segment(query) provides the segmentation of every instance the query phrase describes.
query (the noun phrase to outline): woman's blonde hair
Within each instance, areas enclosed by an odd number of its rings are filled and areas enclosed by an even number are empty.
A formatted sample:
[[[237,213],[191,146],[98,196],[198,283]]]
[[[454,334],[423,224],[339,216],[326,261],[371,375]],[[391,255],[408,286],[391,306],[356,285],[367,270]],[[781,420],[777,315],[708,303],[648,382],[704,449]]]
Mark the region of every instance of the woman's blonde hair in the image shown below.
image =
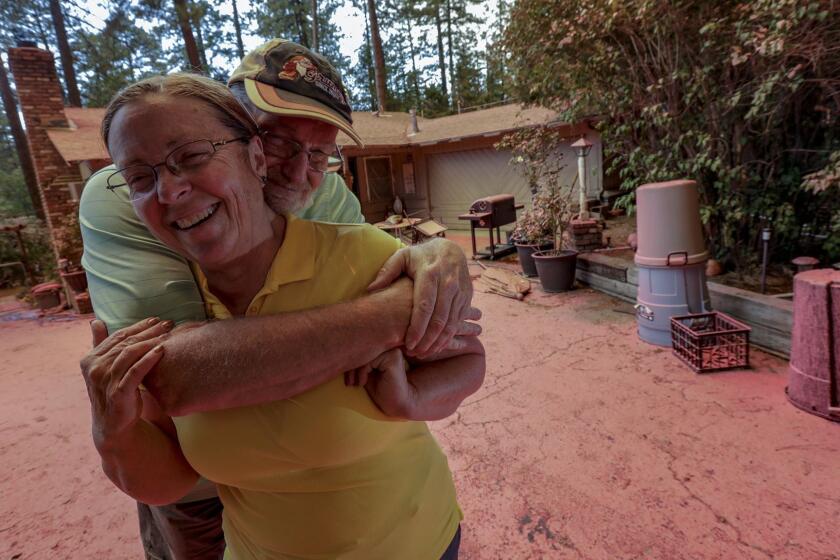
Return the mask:
[[[259,133],[258,126],[250,114],[227,87],[213,79],[191,73],[174,73],[167,75],[150,77],[130,85],[119,91],[109,103],[102,121],[101,132],[104,144],[108,148],[108,138],[113,120],[117,112],[126,105],[142,99],[148,95],[159,95],[197,99],[205,103],[214,110],[221,123],[232,130],[236,135],[250,137]]]

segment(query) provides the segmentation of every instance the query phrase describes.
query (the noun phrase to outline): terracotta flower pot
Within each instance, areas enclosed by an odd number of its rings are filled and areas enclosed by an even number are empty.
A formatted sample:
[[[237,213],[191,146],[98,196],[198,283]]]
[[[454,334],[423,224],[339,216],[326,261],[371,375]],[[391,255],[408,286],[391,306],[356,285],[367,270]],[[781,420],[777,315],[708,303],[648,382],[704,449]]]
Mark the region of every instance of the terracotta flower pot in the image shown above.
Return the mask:
[[[553,243],[536,244],[525,244],[515,243],[519,260],[523,273],[527,277],[536,277],[538,273],[532,257],[533,252],[549,250],[553,247]]]
[[[44,310],[58,306],[61,302],[61,299],[60,295],[62,288],[60,284],[55,282],[48,282],[34,286],[31,291],[36,305],[39,309]]]
[[[536,252],[531,256],[534,260],[542,286],[544,291],[553,293],[571,290],[574,286],[576,271],[577,252],[571,250],[551,251]]]

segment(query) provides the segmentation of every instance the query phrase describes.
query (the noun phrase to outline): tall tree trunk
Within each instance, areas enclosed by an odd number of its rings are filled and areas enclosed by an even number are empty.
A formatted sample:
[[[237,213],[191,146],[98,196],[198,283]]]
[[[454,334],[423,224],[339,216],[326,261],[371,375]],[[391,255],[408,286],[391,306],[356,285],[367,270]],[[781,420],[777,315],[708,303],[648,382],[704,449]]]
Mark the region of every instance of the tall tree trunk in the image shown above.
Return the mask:
[[[9,123],[23,175],[31,202],[38,218],[44,219],[44,213],[37,181],[25,133],[20,122],[17,103],[10,85],[4,62],[0,58],[0,92],[2,96],[3,107]]]
[[[184,41],[188,62],[192,70],[199,72],[202,71],[201,59],[190,22],[190,18],[188,0],[173,0],[180,30]]]
[[[196,42],[202,67],[207,72],[209,72],[209,66],[207,62],[205,46],[203,40],[203,34],[201,24],[201,15],[195,12],[191,18],[192,23],[192,27],[195,31]]]
[[[435,16],[435,21],[437,36],[437,42],[439,65],[441,77],[442,91],[444,98],[446,98],[448,104],[449,95],[447,86],[446,67],[443,43],[442,21],[440,15],[440,0],[436,0],[434,4]]]
[[[312,50],[318,51],[319,47],[318,32],[318,11],[317,0],[311,0],[312,33]]]
[[[56,38],[58,45],[67,92],[67,99],[71,106],[81,107],[81,100],[76,78],[73,62],[73,58],[69,43],[64,23],[64,19],[59,0],[50,0],[50,8],[54,25]]]
[[[413,42],[411,20],[412,14],[410,10],[406,10],[405,19],[409,44],[413,77],[413,86],[415,98],[415,108],[419,109],[419,106],[421,102],[421,98],[419,86],[419,78],[416,63],[416,51]]]
[[[368,12],[370,23],[370,29],[374,60],[374,71],[376,86],[378,110],[383,113],[387,104],[386,89],[386,81],[387,79],[383,52],[381,38],[379,31],[375,4],[375,0],[367,0]]]
[[[307,25],[303,16],[306,10],[305,9],[299,0],[293,0],[291,2],[299,37],[299,43],[308,48],[311,48],[307,33]]]
[[[457,81],[455,75],[455,68],[453,60],[453,51],[452,28],[451,5],[451,0],[446,0],[446,13],[447,35],[450,80],[452,95],[452,106],[455,107],[459,106]]]
[[[241,24],[237,6],[236,0],[231,0],[233,11],[233,20],[234,26],[237,45],[237,52],[240,60],[245,56],[243,40],[242,39]]]
[[[375,74],[372,62],[373,58],[371,45],[370,30],[368,18],[368,14],[366,9],[362,9],[365,23],[365,36],[367,51],[367,59],[368,89],[371,101],[371,111],[376,110]]]

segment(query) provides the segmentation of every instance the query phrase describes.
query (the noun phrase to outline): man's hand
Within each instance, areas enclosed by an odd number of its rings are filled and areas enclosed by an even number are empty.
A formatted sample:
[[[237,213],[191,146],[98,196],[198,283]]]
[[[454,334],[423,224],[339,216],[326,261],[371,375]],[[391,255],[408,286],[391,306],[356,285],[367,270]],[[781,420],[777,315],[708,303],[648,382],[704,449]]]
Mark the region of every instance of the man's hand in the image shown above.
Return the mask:
[[[383,413],[392,418],[408,419],[412,416],[413,404],[416,399],[416,392],[413,386],[408,382],[404,357],[400,349],[393,349],[382,354],[367,366],[367,370],[364,386],[372,400]]]
[[[91,403],[94,439],[98,446],[125,432],[140,420],[143,409],[139,386],[143,379],[163,355],[163,348],[160,344],[172,327],[172,323],[154,318],[144,320],[108,336],[105,325],[97,319],[91,323],[94,347],[81,361],[81,368]]]
[[[471,307],[473,289],[464,254],[455,243],[441,239],[436,239],[399,250],[385,263],[368,289],[372,291],[384,288],[404,274],[414,280],[413,306],[410,325],[406,334],[405,346],[410,355],[421,357],[436,353],[448,347],[456,335],[467,335],[463,322],[480,319],[480,311]]]

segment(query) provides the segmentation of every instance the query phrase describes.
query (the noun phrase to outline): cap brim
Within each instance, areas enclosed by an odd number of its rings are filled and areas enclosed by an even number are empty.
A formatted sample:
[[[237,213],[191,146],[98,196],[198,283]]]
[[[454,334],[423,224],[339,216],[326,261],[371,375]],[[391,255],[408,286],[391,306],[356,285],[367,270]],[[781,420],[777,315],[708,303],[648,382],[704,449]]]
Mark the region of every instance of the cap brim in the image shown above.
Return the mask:
[[[246,93],[253,104],[263,111],[280,115],[315,119],[335,126],[345,133],[360,147],[364,147],[364,143],[349,123],[335,111],[311,98],[276,88],[270,85],[246,77],[244,81]]]

